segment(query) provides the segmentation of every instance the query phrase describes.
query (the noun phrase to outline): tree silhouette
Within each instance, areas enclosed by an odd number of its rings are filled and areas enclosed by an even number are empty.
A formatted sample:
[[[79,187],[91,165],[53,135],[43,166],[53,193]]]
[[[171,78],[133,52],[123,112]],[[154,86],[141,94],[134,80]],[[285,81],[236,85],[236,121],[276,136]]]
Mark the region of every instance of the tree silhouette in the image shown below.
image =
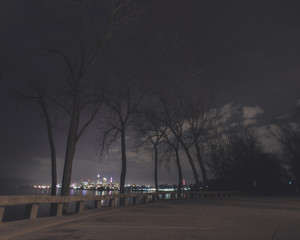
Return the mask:
[[[30,102],[37,106],[37,108],[41,115],[44,120],[46,126],[49,146],[50,147],[51,163],[51,195],[54,196],[56,195],[57,178],[56,155],[56,151],[54,138],[53,134],[54,122],[51,117],[50,108],[53,108],[53,103],[48,92],[44,86],[40,84],[36,83],[31,85],[29,90],[31,91],[23,92],[18,91],[18,95],[22,101]]]
[[[146,146],[149,151],[154,151],[154,176],[155,188],[157,192],[159,185],[158,182],[158,174],[159,152],[159,147],[164,140],[167,127],[160,120],[158,115],[160,114],[159,106],[157,106],[157,102],[153,102],[149,100],[140,108],[137,114],[136,121],[136,126],[134,129],[137,134],[139,138],[143,139],[143,146]]]
[[[288,161],[289,166],[290,165],[294,179],[296,187],[296,193],[299,197],[300,181],[300,127],[299,114],[297,114],[290,119],[281,119],[276,122],[277,130],[274,135],[279,143],[281,144],[284,156]]]
[[[122,78],[115,81],[111,80],[106,86],[104,93],[105,103],[107,107],[107,113],[109,116],[107,124],[106,123],[107,127],[104,131],[102,143],[102,151],[109,148],[111,144],[120,138],[121,154],[121,161],[122,163],[120,179],[120,193],[125,193],[125,184],[127,168],[126,143],[126,132],[132,123],[132,119],[136,112],[138,107],[146,93],[146,89],[140,82],[141,75],[138,75],[131,78],[127,78],[123,75]]]
[[[182,147],[189,161],[194,176],[196,188],[199,189],[201,188],[201,183],[200,185],[199,177],[192,155],[190,151],[191,145],[190,139],[184,138],[185,127],[186,127],[185,123],[186,119],[185,120],[186,115],[185,113],[186,109],[184,104],[184,100],[180,96],[175,94],[175,92],[171,92],[171,87],[169,87],[167,92],[163,90],[163,91],[157,93],[161,104],[163,108],[163,115],[160,120],[167,126],[169,130],[178,141]]]
[[[224,189],[228,189],[248,191],[253,191],[265,193],[278,193],[284,174],[283,168],[274,154],[267,153],[263,152],[262,146],[254,133],[242,126],[237,125],[233,127],[224,127],[215,128],[210,139],[206,145],[206,160],[215,178],[219,183],[220,187]]]
[[[128,27],[142,15],[143,11],[143,7],[140,1],[120,1],[116,0],[97,2],[74,0],[76,1],[48,1],[46,0],[41,3],[48,9],[52,9],[52,16],[57,24],[53,24],[40,35],[46,47],[45,51],[38,55],[50,58],[56,57],[55,64],[59,64],[60,81],[53,79],[53,84],[57,82],[57,91],[62,93],[59,98],[52,98],[58,107],[64,110],[69,117],[68,129],[63,174],[61,195],[66,196],[70,194],[70,185],[72,174],[72,168],[76,147],[79,140],[89,125],[95,118],[103,102],[103,96],[96,91],[94,78],[99,75],[99,58],[111,48],[116,41],[112,38],[119,33],[128,31]],[[91,9],[98,11],[98,15],[90,14]],[[58,38],[56,32],[62,33]],[[55,35],[51,35],[54,29]],[[67,38],[69,40],[66,45]]]

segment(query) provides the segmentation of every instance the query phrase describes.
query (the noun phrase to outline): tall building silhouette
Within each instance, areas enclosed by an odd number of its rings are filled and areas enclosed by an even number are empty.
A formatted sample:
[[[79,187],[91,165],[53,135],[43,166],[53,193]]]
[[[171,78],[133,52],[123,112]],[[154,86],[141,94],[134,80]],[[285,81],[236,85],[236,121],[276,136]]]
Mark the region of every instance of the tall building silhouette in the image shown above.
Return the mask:
[[[100,184],[100,174],[98,174],[97,177],[97,184]]]

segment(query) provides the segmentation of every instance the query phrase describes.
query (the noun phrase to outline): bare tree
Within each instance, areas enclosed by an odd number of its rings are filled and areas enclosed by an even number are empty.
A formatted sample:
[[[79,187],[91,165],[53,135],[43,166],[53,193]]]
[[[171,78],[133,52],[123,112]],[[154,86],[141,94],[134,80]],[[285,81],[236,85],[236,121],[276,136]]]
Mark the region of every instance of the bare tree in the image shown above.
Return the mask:
[[[57,105],[66,111],[69,116],[69,121],[62,184],[62,189],[61,193],[64,197],[70,194],[70,185],[72,173],[72,167],[77,143],[89,125],[94,119],[103,101],[103,97],[94,91],[95,87],[91,80],[93,74],[97,73],[95,66],[99,63],[98,59],[110,47],[109,43],[113,43],[113,37],[118,31],[122,31],[139,17],[142,13],[141,1],[120,1],[116,0],[106,1],[102,1],[102,5],[98,8],[99,2],[81,1],[69,1],[43,1],[54,9],[58,16],[62,15],[65,21],[66,17],[65,9],[74,10],[75,17],[69,19],[61,24],[72,36],[72,43],[67,46],[61,44],[61,39],[52,39],[48,36],[42,35],[42,37],[47,46],[47,50],[41,55],[47,55],[51,54],[59,57],[62,65],[64,65],[66,71],[62,74],[66,80],[61,88],[63,93],[61,99],[55,101]],[[87,21],[86,8],[95,8],[99,10],[100,17]],[[88,117],[85,116],[85,122],[80,122],[82,115],[88,109],[92,109]]]
[[[46,126],[49,145],[50,149],[51,161],[51,195],[54,196],[56,195],[57,176],[56,157],[56,151],[53,133],[54,122],[52,118],[51,120],[50,112],[49,108],[51,107],[51,102],[49,98],[49,94],[43,86],[39,84],[35,84],[31,86],[31,91],[26,93],[22,92],[18,92],[19,97],[23,100],[33,102],[37,107],[37,108],[45,122]]]
[[[195,94],[191,93],[189,97],[187,97],[186,102],[186,109],[187,109],[185,118],[188,129],[186,132],[186,138],[190,138],[190,145],[194,146],[196,151],[196,155],[200,168],[202,176],[203,183],[204,189],[207,185],[207,171],[203,159],[203,154],[202,143],[209,133],[209,129],[211,126],[211,122],[214,116],[211,114],[212,106],[212,95],[205,94],[199,91]]]
[[[273,133],[277,140],[281,145],[285,158],[288,159],[288,163],[290,166],[293,174],[295,178],[296,188],[296,193],[299,197],[300,181],[300,127],[299,114],[289,119],[281,119],[276,121],[277,131]]]
[[[204,101],[194,102],[200,99],[199,94],[203,99],[202,92],[195,89],[200,89],[198,76],[201,71],[198,65],[192,59],[185,59],[186,56],[181,53],[190,51],[183,44],[179,44],[178,37],[177,35],[171,44],[168,44],[168,47],[162,47],[159,52],[157,59],[158,65],[158,77],[159,81],[156,87],[155,94],[159,100],[164,110],[164,115],[161,120],[165,123],[172,134],[184,151],[188,159],[192,169],[195,180],[196,188],[200,189],[201,185],[196,166],[194,162],[194,157],[192,152],[194,147],[197,147],[198,153],[200,152],[199,145],[197,142],[208,120],[208,114],[205,113],[209,109],[209,105],[204,105]],[[205,183],[206,179],[206,171],[200,155],[196,155]],[[202,104],[199,106],[196,104]]]
[[[108,108],[105,113],[109,115],[107,125],[107,129],[104,131],[102,145],[102,151],[109,148],[111,144],[120,138],[121,152],[121,158],[122,164],[120,178],[120,193],[125,193],[125,184],[127,168],[126,141],[127,131],[131,124],[137,108],[143,99],[145,95],[146,89],[140,83],[141,75],[140,75],[125,79],[123,78],[116,82],[111,79],[110,86],[106,88],[105,93],[105,103]]]
[[[185,140],[183,135],[186,129],[185,120],[186,115],[185,113],[186,109],[184,105],[184,99],[179,95],[174,92],[167,92],[163,91],[158,93],[159,100],[162,105],[164,110],[163,115],[160,120],[164,122],[170,131],[180,144],[186,154],[190,164],[194,176],[196,188],[199,189],[201,188],[201,183],[200,185],[199,177],[192,155],[190,151],[191,143],[190,145],[190,140],[186,141]]]
[[[231,127],[215,128],[213,133],[206,145],[206,160],[215,178],[222,185],[221,188],[229,188],[237,190],[247,190],[269,192],[273,188],[272,190],[278,192],[282,176],[283,176],[282,167],[274,156],[270,154],[264,153],[261,145],[254,133],[247,129],[241,126]]]
[[[173,136],[171,135],[173,134],[168,134],[166,130],[165,135],[165,136],[164,136],[167,143],[168,144],[171,151],[175,156],[175,160],[178,172],[178,189],[180,192],[183,188],[183,177],[181,165],[179,154],[180,150],[180,146],[179,139]]]
[[[134,129],[139,137],[139,139],[143,139],[143,147],[147,146],[149,151],[154,151],[154,176],[155,188],[157,192],[159,185],[158,182],[158,175],[159,153],[159,146],[163,142],[167,128],[159,119],[158,115],[157,117],[159,107],[154,104],[150,104],[151,100],[146,102],[146,106],[142,106],[139,110],[136,119],[136,126]],[[150,149],[148,148],[150,144]]]

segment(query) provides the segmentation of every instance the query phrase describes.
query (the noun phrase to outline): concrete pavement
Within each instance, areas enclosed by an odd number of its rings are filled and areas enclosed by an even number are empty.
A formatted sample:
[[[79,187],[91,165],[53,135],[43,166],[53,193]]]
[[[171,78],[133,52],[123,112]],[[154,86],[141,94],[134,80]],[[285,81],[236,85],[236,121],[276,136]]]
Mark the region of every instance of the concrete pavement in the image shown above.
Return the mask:
[[[0,224],[0,240],[57,240],[76,239],[83,240],[148,239],[170,239],[175,240],[190,239],[213,240],[300,240],[300,199],[285,197],[239,197],[235,198],[223,198],[180,200],[169,200],[123,208],[111,208],[88,210],[80,214],[58,217],[44,218]]]

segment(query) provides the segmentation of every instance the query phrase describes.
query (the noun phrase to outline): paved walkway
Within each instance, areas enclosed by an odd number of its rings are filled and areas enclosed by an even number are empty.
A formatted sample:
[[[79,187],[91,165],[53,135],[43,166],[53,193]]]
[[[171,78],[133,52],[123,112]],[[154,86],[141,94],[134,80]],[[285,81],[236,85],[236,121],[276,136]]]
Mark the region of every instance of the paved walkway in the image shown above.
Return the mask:
[[[17,240],[65,240],[69,239],[90,240],[97,240],[102,239],[106,240],[163,239],[170,239],[174,240],[190,239],[215,240],[300,240],[300,199],[283,197],[239,197],[238,198],[179,200],[169,200],[130,207],[111,209],[88,210],[81,214],[21,221],[10,223],[4,223],[0,225],[0,240],[6,240],[10,239]]]

